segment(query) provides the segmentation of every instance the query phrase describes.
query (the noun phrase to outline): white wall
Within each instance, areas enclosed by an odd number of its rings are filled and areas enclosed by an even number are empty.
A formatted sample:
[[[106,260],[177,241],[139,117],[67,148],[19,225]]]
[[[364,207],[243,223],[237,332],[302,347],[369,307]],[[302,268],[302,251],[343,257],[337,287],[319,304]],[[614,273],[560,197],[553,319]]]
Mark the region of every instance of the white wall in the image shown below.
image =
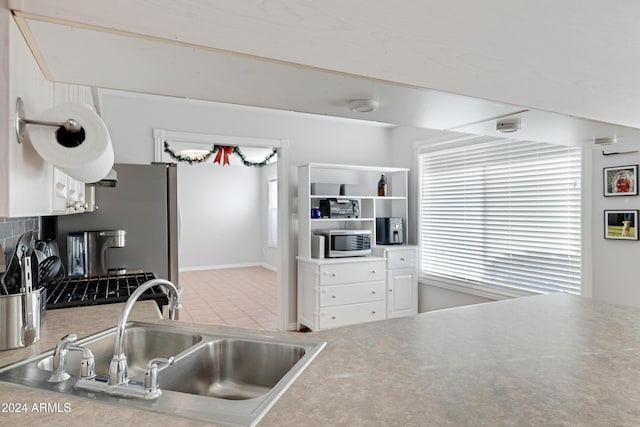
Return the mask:
[[[247,264],[258,264],[262,263],[261,238],[261,225],[260,182],[261,174],[259,168],[249,168],[238,164],[225,166],[206,164],[189,165],[180,163],[178,167],[178,200],[181,220],[179,258],[179,267],[181,271],[217,268]]]
[[[592,173],[592,194],[591,209],[592,217],[591,231],[592,243],[591,247],[592,255],[591,263],[586,259],[592,275],[592,294],[594,298],[616,303],[631,305],[640,307],[640,288],[639,284],[640,272],[640,241],[604,240],[604,210],[635,210],[640,209],[640,196],[610,197],[603,197],[603,167],[634,165],[640,164],[640,153],[603,156],[601,150],[592,152],[592,163],[590,169]],[[614,146],[610,151],[616,151]]]
[[[289,262],[289,305],[286,318],[289,325],[296,321],[296,270],[297,240],[297,170],[296,166],[310,162],[319,162],[385,166],[391,164],[388,128],[370,123],[287,112],[188,100],[122,93],[107,91],[102,93],[101,100],[102,114],[110,132],[117,163],[148,163],[153,160],[152,128],[159,128],[175,131],[193,132],[258,138],[285,139],[289,141],[289,188],[283,190],[288,194],[290,207]]]

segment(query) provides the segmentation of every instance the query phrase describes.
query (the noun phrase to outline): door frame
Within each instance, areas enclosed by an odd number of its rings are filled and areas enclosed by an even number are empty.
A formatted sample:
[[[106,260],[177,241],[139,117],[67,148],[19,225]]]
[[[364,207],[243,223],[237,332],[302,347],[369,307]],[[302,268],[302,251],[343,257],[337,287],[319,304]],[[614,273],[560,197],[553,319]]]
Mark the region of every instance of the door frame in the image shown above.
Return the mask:
[[[277,269],[277,325],[279,330],[284,331],[289,330],[288,314],[291,297],[289,292],[290,274],[288,265],[290,249],[290,225],[288,220],[289,212],[289,178],[288,174],[289,148],[289,141],[285,139],[259,138],[243,136],[234,136],[192,132],[176,131],[154,128],[153,132],[154,148],[154,161],[168,163],[175,162],[164,150],[164,142],[179,144],[187,144],[191,147],[199,145],[208,150],[214,145],[254,147],[265,148],[274,148],[278,150],[277,168],[278,190],[278,249],[279,253]]]

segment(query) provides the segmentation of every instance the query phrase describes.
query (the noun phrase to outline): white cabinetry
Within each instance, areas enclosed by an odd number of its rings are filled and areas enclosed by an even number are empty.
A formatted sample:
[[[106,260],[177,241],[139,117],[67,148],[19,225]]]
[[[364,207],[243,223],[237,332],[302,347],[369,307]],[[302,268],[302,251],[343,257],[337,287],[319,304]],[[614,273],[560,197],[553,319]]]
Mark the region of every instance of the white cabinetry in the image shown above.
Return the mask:
[[[385,272],[385,260],[377,257],[364,257],[355,259],[318,260],[312,259],[304,260],[298,259],[298,327],[303,324],[312,330],[317,330],[377,320],[382,320],[386,318]]]
[[[386,258],[386,267],[387,317],[391,318],[415,315],[418,311],[418,271],[417,267],[418,249],[416,246],[394,246],[380,247],[374,248],[374,252]]]
[[[0,217],[18,217],[43,215],[51,213],[51,166],[39,157],[29,142],[18,144],[14,122],[16,99],[21,96],[25,104],[27,114],[32,116],[52,106],[52,84],[44,78],[34,58],[8,9],[0,7],[0,49],[3,53],[0,57],[0,93]]]
[[[372,230],[372,243],[376,242],[376,217],[401,217],[404,221],[405,239],[408,232],[408,207],[407,203],[408,187],[408,169],[404,168],[376,167],[332,164],[311,163],[299,167],[298,174],[299,255],[302,258],[311,258],[311,236],[314,232],[330,229],[361,229]],[[360,212],[360,218],[310,218],[311,208],[318,208],[321,199],[349,199],[358,201]],[[330,194],[311,194],[311,183],[331,184],[335,190]],[[377,196],[377,182],[384,173],[388,188],[388,196]],[[342,184],[346,185],[350,194],[340,195],[338,190]]]
[[[313,330],[318,330],[417,313],[417,292],[409,284],[418,276],[402,274],[400,268],[393,282],[393,290],[389,292],[388,258],[386,252],[380,252],[381,256],[315,259],[311,257],[311,235],[322,230],[345,229],[363,229],[372,231],[372,246],[376,240],[376,217],[402,217],[405,225],[405,240],[408,214],[407,199],[407,181],[408,169],[327,164],[309,164],[299,167],[298,182],[299,249],[298,264],[298,329],[303,325]],[[320,200],[329,198],[358,200],[361,215],[357,218],[311,218],[311,208],[319,208]],[[377,196],[377,183],[383,173],[387,181],[388,191],[386,196]],[[311,184],[329,184],[320,187],[332,190],[323,194],[311,194]],[[347,185],[347,194],[339,195],[340,184]],[[388,306],[390,299],[394,308],[390,311]],[[407,250],[406,259],[410,258],[411,250]]]
[[[19,217],[81,212],[84,204],[84,184],[71,179],[42,159],[36,152],[29,141],[19,144],[15,133],[16,101],[18,97],[23,99],[27,118],[33,118],[43,111],[60,102],[80,102],[94,106],[91,88],[51,82],[47,81],[43,75],[8,9],[0,8],[0,49],[3,53],[0,57],[0,67],[8,73],[0,73],[0,217]]]

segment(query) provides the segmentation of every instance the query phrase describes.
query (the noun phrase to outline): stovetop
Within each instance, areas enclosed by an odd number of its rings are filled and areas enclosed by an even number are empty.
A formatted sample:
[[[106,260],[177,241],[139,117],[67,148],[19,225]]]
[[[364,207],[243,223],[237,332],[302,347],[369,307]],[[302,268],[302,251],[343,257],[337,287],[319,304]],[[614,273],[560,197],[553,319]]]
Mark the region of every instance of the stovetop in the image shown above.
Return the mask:
[[[134,274],[113,275],[87,278],[77,277],[63,277],[47,286],[46,310],[53,309],[106,304],[126,302],[130,295],[141,285],[147,281],[156,278],[155,273],[132,273]],[[168,304],[168,297],[161,287],[154,286],[143,293],[140,299],[144,300],[155,299],[160,309],[161,307]]]

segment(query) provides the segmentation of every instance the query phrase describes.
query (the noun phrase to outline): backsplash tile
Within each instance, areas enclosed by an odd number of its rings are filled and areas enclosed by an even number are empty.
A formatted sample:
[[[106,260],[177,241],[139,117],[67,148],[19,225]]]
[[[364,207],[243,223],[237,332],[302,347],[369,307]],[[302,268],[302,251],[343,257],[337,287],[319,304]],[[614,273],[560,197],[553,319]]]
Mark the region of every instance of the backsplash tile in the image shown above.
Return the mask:
[[[0,217],[0,243],[4,251],[5,261],[11,255],[21,235],[28,231],[34,231],[37,238],[39,226],[39,217],[7,218]]]

